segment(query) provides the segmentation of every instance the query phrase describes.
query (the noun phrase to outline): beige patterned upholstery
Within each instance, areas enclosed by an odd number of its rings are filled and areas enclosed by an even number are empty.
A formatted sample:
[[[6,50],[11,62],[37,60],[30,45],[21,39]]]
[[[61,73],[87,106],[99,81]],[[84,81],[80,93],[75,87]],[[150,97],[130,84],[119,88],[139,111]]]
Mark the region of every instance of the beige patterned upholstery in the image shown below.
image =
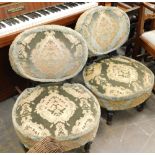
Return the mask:
[[[117,56],[112,58],[101,60],[97,62],[85,67],[83,74],[84,81],[88,88],[90,88],[93,93],[98,96],[98,98],[100,101],[100,105],[108,110],[122,110],[131,108],[136,106],[144,102],[151,94],[152,89],[154,84],[154,76],[152,72],[145,66],[137,61],[134,60],[127,57],[121,56]]]
[[[13,108],[12,114],[13,124],[16,131],[21,141],[27,148],[31,148],[34,143],[35,142],[39,141],[48,136],[50,136],[54,139],[61,143],[64,149],[64,151],[68,151],[82,146],[88,142],[93,140],[96,135],[99,123],[100,115],[100,107],[98,101],[92,93],[81,84],[72,84],[66,83],[63,85],[56,85],[46,84],[42,85],[32,88],[26,89],[18,98]]]
[[[119,56],[106,59],[102,59],[89,65],[84,68],[83,75],[84,81],[87,87],[97,96],[101,106],[105,108],[110,111],[117,110],[122,110],[131,108],[137,106],[145,101],[150,95],[153,87],[154,81],[154,76],[152,72],[148,68],[142,64],[132,59],[122,56]],[[87,11],[81,15],[76,25],[76,29],[85,39],[87,43],[89,51],[89,56],[100,55],[106,54],[115,50],[122,46],[128,38],[130,28],[130,24],[129,19],[126,13],[117,7],[111,7],[99,6]]]
[[[128,39],[128,35],[130,30],[130,22],[128,17],[126,13],[120,9],[116,7],[97,6],[83,13],[78,20],[76,24],[75,30],[79,32],[84,38],[87,42],[87,43],[89,50],[89,57],[93,56],[106,54],[115,50],[124,44],[124,42]]]
[[[85,41],[79,33],[69,28],[63,26],[53,25],[45,25],[43,26],[39,26],[25,31],[16,37],[12,44],[10,48],[9,55],[10,62],[13,69],[16,73],[23,77],[34,81],[47,82],[56,82],[63,81],[67,79],[71,78],[78,74],[82,69],[87,61],[88,53],[88,49]]]

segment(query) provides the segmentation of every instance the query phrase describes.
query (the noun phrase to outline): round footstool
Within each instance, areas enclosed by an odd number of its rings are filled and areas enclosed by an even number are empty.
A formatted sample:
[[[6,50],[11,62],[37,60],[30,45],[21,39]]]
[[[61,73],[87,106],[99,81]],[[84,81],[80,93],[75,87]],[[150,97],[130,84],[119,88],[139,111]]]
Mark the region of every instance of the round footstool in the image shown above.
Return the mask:
[[[85,67],[83,74],[84,81],[86,85],[98,98],[100,102],[101,107],[105,108],[109,111],[123,110],[138,106],[139,105],[145,101],[151,94],[152,89],[154,84],[154,76],[152,72],[145,66],[141,63],[130,58],[122,56],[117,56],[111,58],[99,60],[97,62]],[[112,117],[112,113],[110,113],[109,117]]]
[[[72,150],[80,147],[90,142],[92,142],[96,134],[98,128],[100,116],[100,107],[98,101],[92,93],[81,84],[72,84],[66,83],[62,85],[56,85],[48,84],[40,85],[36,87],[27,89],[19,96],[13,108],[12,114],[13,124],[17,134],[21,142],[27,148],[31,148],[35,142],[39,141],[49,136],[61,143],[64,149],[64,152]]]

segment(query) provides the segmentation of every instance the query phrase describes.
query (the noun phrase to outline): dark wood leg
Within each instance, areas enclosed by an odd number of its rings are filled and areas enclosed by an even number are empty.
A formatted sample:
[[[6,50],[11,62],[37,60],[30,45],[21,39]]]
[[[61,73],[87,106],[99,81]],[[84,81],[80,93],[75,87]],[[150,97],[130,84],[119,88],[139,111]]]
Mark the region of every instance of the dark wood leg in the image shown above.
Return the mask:
[[[28,152],[29,149],[25,147],[22,143],[19,144],[22,146],[23,150],[25,153]]]
[[[141,104],[136,107],[137,111],[140,112],[144,110],[144,107],[146,103],[145,102]]]
[[[92,142],[87,142],[89,143],[86,143],[84,147],[85,153],[89,153],[90,151],[90,149]]]
[[[107,109],[107,122],[106,120],[107,125],[111,125],[112,124],[112,120],[114,113],[113,111],[108,111]]]

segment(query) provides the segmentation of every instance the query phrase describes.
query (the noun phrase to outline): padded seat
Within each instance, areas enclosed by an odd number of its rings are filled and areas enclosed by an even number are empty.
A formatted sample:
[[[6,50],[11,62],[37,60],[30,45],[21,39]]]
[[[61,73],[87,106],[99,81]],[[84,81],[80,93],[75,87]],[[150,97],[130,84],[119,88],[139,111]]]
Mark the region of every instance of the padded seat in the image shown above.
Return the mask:
[[[118,56],[110,58],[101,60],[88,66],[86,66],[83,72],[83,77],[86,85],[98,98],[100,102],[101,107],[103,107],[110,111],[117,110],[123,110],[138,106],[140,104],[144,102],[151,94],[152,89],[154,84],[154,76],[152,72],[145,66],[141,63],[130,58],[122,56]]]
[[[146,46],[144,48],[148,49],[147,51],[155,57],[155,30],[151,30],[153,31],[144,32],[140,37],[141,41],[142,41],[144,46]],[[148,44],[150,49],[151,47],[151,50],[149,49],[148,48]]]
[[[73,149],[78,148],[93,140],[96,135],[99,123],[100,115],[100,107],[98,101],[92,93],[81,84],[70,84],[66,83],[62,85],[54,85],[48,84],[40,85],[36,87],[27,89],[19,96],[13,108],[12,114],[13,124],[18,136],[21,141],[27,148],[31,148],[34,143],[43,139],[49,136],[59,142],[63,147],[64,151],[69,151]]]

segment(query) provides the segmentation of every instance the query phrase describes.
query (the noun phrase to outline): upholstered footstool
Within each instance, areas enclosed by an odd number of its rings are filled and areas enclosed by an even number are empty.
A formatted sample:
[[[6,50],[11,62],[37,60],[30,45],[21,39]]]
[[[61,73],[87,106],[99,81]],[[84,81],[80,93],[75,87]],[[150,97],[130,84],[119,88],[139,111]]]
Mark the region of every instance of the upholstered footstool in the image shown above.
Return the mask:
[[[117,56],[110,58],[106,59],[102,59],[90,65],[85,67],[83,74],[84,81],[87,87],[97,96],[100,103],[101,107],[107,109],[108,113],[107,118],[107,124],[111,124],[113,113],[113,111],[124,110],[139,106],[141,104],[148,99],[148,98],[151,94],[152,89],[154,84],[154,76],[152,72],[145,66],[141,63],[137,61],[127,57],[121,56]],[[138,109],[142,108],[142,106]]]
[[[69,152],[72,150],[85,146],[85,149],[88,149],[90,145],[89,145],[94,139],[96,135],[99,123],[100,115],[100,106],[98,101],[94,95],[86,88],[80,84],[72,84],[66,83],[62,85],[56,85],[48,84],[40,85],[36,87],[26,89],[18,98],[13,108],[12,115],[13,124],[17,134],[22,144],[27,148],[32,148],[35,142],[37,142],[49,136],[53,139],[60,143],[63,149],[63,152]]]

